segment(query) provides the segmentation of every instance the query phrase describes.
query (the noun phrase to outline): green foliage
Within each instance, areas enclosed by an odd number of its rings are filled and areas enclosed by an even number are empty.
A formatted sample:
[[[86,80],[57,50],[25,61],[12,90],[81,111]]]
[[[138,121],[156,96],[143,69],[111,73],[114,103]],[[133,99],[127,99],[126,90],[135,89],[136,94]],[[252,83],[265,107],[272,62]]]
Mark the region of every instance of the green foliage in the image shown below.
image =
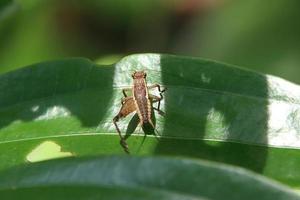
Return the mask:
[[[242,199],[249,200],[260,198],[262,200],[295,200],[300,198],[289,189],[284,186],[242,169],[227,166],[219,164],[201,161],[195,161],[180,159],[154,158],[114,157],[103,157],[105,158],[74,159],[54,160],[56,161],[40,163],[11,170],[0,175],[2,178],[0,184],[0,194],[2,198],[7,199],[76,199],[184,199],[205,199],[218,200],[225,199],[238,200]]]
[[[158,83],[167,88],[161,108],[165,113],[164,118],[155,112],[154,119],[159,136],[153,136],[154,131],[146,127],[143,129],[138,126],[138,119],[136,115],[131,115],[119,123],[123,134],[127,133],[130,150],[133,155],[168,155],[207,159],[244,167],[280,181],[294,187],[300,186],[298,141],[297,137],[299,113],[300,90],[298,86],[278,78],[264,75],[213,61],[184,57],[154,54],[142,54],[125,57],[114,65],[106,66],[97,65],[85,59],[69,59],[40,63],[15,71],[0,76],[0,122],[0,152],[6,152],[0,155],[0,169],[4,170],[17,165],[62,157],[119,154],[125,154],[119,144],[119,139],[112,121],[120,108],[122,95],[121,88],[131,85],[131,73],[135,70],[145,69],[148,74],[147,79],[149,84]]]
[[[0,199],[181,199],[300,199],[289,189],[264,177],[274,179],[295,189],[300,189],[299,159],[300,101],[300,87],[279,78],[208,60],[159,54],[141,54],[120,58],[131,52],[172,52],[207,57],[249,67],[265,73],[271,73],[299,82],[299,45],[299,1],[270,0],[263,3],[259,0],[230,2],[222,4],[210,4],[210,0],[200,3],[196,1],[120,0],[85,1],[34,0],[1,0],[0,5],[0,92]],[[157,131],[148,126],[140,127],[137,114],[132,114],[118,123],[127,140],[132,156],[127,157],[119,144],[119,138],[111,121],[121,107],[122,88],[131,86],[131,73],[135,70],[146,70],[149,84],[159,83],[167,88],[162,105],[163,117],[155,111],[153,117]],[[81,56],[91,58],[94,62],[84,58],[76,58],[45,62],[52,59]],[[174,157],[178,159],[156,158],[156,155]],[[246,168],[252,172],[236,167],[219,164],[224,163]],[[90,158],[86,157],[103,155],[107,157]],[[218,161],[217,165],[204,160]],[[27,64],[42,62],[21,68]],[[154,95],[159,93],[155,90],[150,90]],[[62,159],[36,163],[57,158]],[[63,157],[82,157],[86,158],[67,158]]]

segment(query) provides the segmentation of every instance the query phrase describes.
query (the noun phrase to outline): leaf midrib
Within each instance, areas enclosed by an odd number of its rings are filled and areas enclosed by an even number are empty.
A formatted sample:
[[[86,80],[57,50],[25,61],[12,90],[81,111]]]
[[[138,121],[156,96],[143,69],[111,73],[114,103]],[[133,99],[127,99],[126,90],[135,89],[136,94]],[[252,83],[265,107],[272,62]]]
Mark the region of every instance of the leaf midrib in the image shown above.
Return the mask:
[[[51,135],[39,137],[32,137],[20,139],[11,140],[7,141],[0,141],[0,145],[2,145],[12,143],[24,142],[37,140],[61,138],[66,138],[82,136],[118,136],[118,133],[112,132],[107,133],[103,132],[85,131],[80,131],[76,132],[67,132],[70,134]],[[170,136],[163,135],[161,136],[147,135],[147,137],[154,138],[158,138],[171,139],[178,140],[178,139],[182,140],[186,140],[207,141],[212,141],[226,143],[242,144],[247,145],[251,145],[261,147],[275,148],[282,149],[300,149],[300,147],[279,146],[267,144],[262,144],[251,142],[242,142],[237,140],[225,139],[224,140],[220,139],[203,138],[191,137]],[[133,133],[129,135],[135,137],[144,137],[144,134],[134,133]]]

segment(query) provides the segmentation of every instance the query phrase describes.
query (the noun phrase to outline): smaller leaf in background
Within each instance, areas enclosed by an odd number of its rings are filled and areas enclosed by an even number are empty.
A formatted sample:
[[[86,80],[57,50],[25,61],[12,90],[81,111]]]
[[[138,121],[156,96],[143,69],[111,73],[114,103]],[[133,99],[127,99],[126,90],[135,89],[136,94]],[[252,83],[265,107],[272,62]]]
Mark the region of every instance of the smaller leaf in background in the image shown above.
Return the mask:
[[[296,193],[284,186],[241,168],[232,167],[221,164],[202,161],[200,160],[196,161],[184,159],[156,158],[152,157],[145,158],[129,157],[102,157],[104,158],[74,159],[64,159],[38,163],[9,170],[0,174],[0,194],[2,198],[14,200],[25,199],[41,199],[41,197],[51,197],[57,199],[83,199],[83,197],[89,199],[138,199],[137,197],[144,199],[153,199],[154,197],[162,199],[198,199],[221,200],[227,199],[234,200],[251,200],[255,199],[266,200],[299,200],[300,198]]]
[[[111,54],[113,55],[109,55],[103,56],[95,60],[94,62],[100,65],[111,65],[118,62],[118,61],[122,59],[123,56],[121,55]]]

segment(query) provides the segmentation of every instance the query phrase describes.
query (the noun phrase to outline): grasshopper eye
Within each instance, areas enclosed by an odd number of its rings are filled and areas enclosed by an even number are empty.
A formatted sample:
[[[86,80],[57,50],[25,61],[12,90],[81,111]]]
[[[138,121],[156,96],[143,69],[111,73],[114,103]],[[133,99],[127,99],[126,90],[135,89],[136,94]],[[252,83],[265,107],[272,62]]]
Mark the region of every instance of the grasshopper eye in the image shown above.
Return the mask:
[[[145,72],[144,74],[144,78],[146,78],[147,74]]]

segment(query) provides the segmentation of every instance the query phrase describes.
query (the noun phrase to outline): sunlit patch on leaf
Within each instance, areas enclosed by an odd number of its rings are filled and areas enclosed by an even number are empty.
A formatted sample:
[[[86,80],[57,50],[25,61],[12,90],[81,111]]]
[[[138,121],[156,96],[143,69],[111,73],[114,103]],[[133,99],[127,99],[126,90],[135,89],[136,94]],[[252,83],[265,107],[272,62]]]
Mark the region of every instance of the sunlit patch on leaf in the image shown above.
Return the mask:
[[[40,144],[36,147],[26,156],[26,160],[30,162],[37,162],[50,159],[66,157],[72,156],[74,155],[70,152],[64,152],[61,150],[61,146],[56,143],[52,141],[46,141]]]
[[[61,117],[65,117],[70,115],[70,111],[65,108],[61,106],[52,106],[54,107],[49,107],[46,111],[46,112],[37,117],[35,120],[47,120],[56,118]],[[36,106],[31,109],[36,109],[32,111],[36,111],[40,108]]]
[[[223,134],[222,139],[227,139],[228,131],[228,126],[226,123],[225,118],[223,113],[213,108],[208,112],[207,117],[206,130],[209,132],[213,133],[216,132],[222,132]],[[212,134],[210,137],[214,139],[216,139],[214,138],[220,139],[220,137],[218,134],[214,135]]]

